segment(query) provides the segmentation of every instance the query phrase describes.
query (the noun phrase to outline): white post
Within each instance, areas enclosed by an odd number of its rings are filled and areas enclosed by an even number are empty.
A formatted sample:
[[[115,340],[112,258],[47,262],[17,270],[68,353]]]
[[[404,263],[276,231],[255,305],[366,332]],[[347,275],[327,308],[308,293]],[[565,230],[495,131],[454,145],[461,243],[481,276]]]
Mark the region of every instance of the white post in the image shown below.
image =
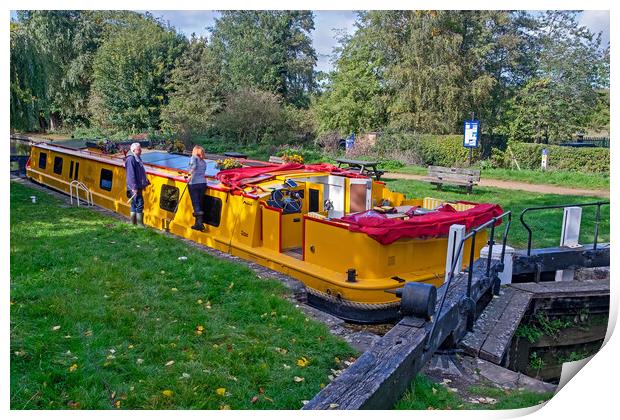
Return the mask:
[[[450,273],[452,266],[454,253],[458,252],[458,247],[462,239],[465,235],[466,227],[465,225],[461,225],[455,224],[456,225],[451,225],[448,238],[448,244],[446,262],[446,267],[444,283],[448,281]],[[455,275],[461,272],[463,255],[464,245],[463,246],[460,253],[457,258],[458,258],[455,268]]]
[[[548,165],[548,151],[546,148],[542,150],[541,163],[541,168],[542,170],[546,170]]]
[[[569,207],[564,209],[560,247],[576,247],[580,246],[578,242],[579,238],[582,209],[581,207]],[[572,281],[574,277],[574,270],[558,270],[556,273],[555,281]]]

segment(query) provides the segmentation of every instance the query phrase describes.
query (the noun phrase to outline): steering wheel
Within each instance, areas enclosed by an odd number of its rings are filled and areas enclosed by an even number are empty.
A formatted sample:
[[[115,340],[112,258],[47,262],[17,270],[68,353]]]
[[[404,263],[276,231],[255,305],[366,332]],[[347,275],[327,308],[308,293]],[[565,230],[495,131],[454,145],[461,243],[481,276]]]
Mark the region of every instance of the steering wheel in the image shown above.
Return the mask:
[[[278,189],[271,192],[271,198],[268,203],[274,207],[282,209],[284,214],[295,213],[301,212],[302,206],[302,201],[300,195],[295,191],[290,191],[282,189]]]

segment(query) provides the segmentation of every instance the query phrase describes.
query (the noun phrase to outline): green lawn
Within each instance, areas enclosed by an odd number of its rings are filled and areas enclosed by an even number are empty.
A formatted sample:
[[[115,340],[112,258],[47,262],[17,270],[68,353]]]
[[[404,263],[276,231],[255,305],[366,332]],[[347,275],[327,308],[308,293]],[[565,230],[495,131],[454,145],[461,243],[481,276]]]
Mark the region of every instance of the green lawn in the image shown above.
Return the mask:
[[[530,407],[549,400],[553,395],[552,393],[539,393],[525,390],[519,391],[510,391],[492,387],[482,386],[470,387],[467,391],[471,398],[480,397],[490,398],[492,403],[478,404],[472,402],[468,399],[464,400],[456,393],[447,389],[445,385],[434,383],[422,375],[418,375],[413,381],[408,391],[397,403],[394,408],[404,410],[415,410],[438,409],[442,410],[453,409],[512,409]]]
[[[390,180],[386,182],[390,189],[404,193],[411,198],[433,197],[451,200],[463,200],[484,203],[496,203],[501,205],[505,211],[509,210],[513,211],[513,219],[510,230],[508,243],[513,246],[519,248],[527,247],[527,232],[520,223],[519,218],[521,211],[528,207],[563,204],[585,203],[609,200],[590,197],[571,196],[531,193],[522,191],[483,187],[475,187],[472,194],[466,194],[462,189],[445,187],[440,192],[433,186],[425,182],[408,180]],[[559,245],[563,213],[562,209],[529,212],[525,217],[527,222],[533,230],[533,247],[547,247]],[[580,243],[593,243],[594,232],[595,207],[583,208]],[[609,222],[610,206],[602,206],[601,211],[601,221],[599,233],[599,242],[609,242]],[[503,226],[499,226],[499,232],[503,232]]]
[[[338,368],[337,361],[356,354],[345,342],[330,335],[326,327],[309,319],[284,298],[286,291],[278,281],[259,278],[245,266],[218,259],[176,238],[161,234],[151,229],[141,229],[84,208],[69,207],[47,194],[11,182],[11,242],[10,246],[11,340],[11,409],[121,408],[298,409],[329,381],[330,368]],[[30,203],[30,195],[37,195],[37,204]]]
[[[525,169],[520,171],[515,169],[490,168],[481,170],[481,178],[514,181],[536,184],[547,184],[573,188],[598,189],[609,189],[610,185],[610,179],[609,174],[603,174],[595,173],[589,174],[585,173],[562,171],[546,171]],[[420,175],[427,175],[427,167],[408,165],[390,170],[393,172]]]

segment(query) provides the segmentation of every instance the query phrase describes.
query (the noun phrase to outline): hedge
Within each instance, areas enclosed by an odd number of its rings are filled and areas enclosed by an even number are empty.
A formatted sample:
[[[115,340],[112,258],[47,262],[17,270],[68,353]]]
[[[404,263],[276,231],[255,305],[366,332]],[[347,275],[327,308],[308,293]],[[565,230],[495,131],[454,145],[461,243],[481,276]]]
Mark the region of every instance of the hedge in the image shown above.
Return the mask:
[[[492,161],[495,167],[510,168],[516,166],[515,160],[521,169],[540,169],[541,163],[542,150],[546,148],[548,152],[548,169],[557,170],[591,173],[609,173],[610,169],[610,149],[606,148],[578,148],[539,144],[510,142],[505,151],[494,149],[492,155]]]
[[[403,134],[386,134],[379,137],[373,151],[380,157],[403,160],[407,163],[412,163],[428,165],[449,166],[466,166],[468,162],[469,150],[463,147],[463,135],[425,135]],[[473,160],[475,161],[479,159],[481,155],[481,149],[473,149]]]
[[[500,137],[490,138],[483,136],[481,143],[481,147],[473,150],[473,161],[490,158],[494,167],[507,168],[516,167],[515,159],[521,169],[540,169],[542,149],[546,148],[548,152],[548,168],[552,170],[572,171],[590,173],[609,173],[610,163],[610,150],[606,148],[578,148],[528,143],[509,142],[508,144]],[[379,158],[396,159],[408,164],[433,165],[453,167],[467,166],[469,150],[462,146],[463,139],[462,135],[420,135],[399,133],[393,134],[381,135],[371,152]]]

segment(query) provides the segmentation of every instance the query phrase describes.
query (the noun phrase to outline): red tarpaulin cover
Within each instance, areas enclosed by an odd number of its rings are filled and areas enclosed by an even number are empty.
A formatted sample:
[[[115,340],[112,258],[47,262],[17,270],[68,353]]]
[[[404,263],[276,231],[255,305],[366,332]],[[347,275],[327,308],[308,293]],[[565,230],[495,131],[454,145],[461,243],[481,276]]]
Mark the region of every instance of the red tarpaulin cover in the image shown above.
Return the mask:
[[[284,164],[275,164],[267,166],[255,167],[247,167],[223,170],[217,173],[216,177],[221,183],[234,189],[240,189],[245,185],[244,180],[250,179],[258,176],[275,172],[296,170],[304,170],[318,172],[327,172],[333,174],[341,175],[354,178],[367,178],[367,176],[352,172],[346,170],[327,163],[313,164],[306,165],[295,163],[286,163]]]
[[[371,210],[366,212],[349,215],[339,219],[348,223],[350,231],[365,233],[382,244],[387,245],[401,238],[409,238],[432,237],[449,234],[450,225],[457,224],[465,225],[467,230],[485,223],[503,213],[501,206],[494,204],[478,204],[468,210],[458,212],[447,203],[434,212],[412,217],[407,220],[388,218],[384,215]]]

